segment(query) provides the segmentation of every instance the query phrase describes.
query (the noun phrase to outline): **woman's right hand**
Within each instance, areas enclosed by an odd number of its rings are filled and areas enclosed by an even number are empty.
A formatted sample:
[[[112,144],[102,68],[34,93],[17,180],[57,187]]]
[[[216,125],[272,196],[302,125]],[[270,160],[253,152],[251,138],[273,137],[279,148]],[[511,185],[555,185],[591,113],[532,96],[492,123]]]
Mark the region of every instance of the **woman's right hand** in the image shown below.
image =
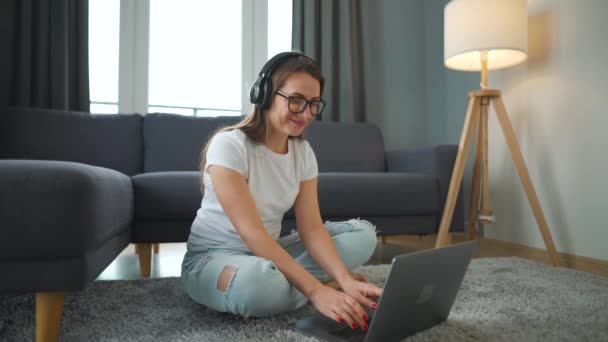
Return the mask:
[[[360,327],[367,332],[368,328],[368,318],[365,312],[357,301],[351,296],[345,293],[324,285],[320,285],[311,292],[309,299],[322,314],[340,323],[347,323],[352,329],[356,329]]]

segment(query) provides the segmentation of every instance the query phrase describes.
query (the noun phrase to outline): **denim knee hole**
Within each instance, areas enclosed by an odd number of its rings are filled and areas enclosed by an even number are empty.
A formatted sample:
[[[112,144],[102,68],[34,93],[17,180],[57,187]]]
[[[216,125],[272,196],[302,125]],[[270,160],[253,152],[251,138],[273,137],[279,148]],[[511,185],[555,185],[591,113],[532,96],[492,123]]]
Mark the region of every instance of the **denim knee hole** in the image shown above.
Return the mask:
[[[217,286],[216,287],[219,291],[225,294],[227,294],[230,290],[233,280],[236,274],[237,268],[237,267],[229,265],[230,266],[225,266],[220,275],[218,278]],[[229,277],[228,281],[224,289],[220,288],[220,282],[223,278],[221,277],[227,272],[232,272]]]

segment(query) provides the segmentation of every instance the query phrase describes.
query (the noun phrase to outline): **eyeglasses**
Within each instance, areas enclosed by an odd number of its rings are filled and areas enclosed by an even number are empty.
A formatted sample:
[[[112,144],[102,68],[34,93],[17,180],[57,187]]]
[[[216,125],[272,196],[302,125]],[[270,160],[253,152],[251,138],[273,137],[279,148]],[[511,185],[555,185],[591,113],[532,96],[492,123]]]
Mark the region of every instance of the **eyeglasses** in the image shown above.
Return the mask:
[[[325,103],[322,99],[310,100],[310,101],[298,96],[291,96],[281,92],[277,90],[275,93],[287,99],[288,101],[288,108],[291,113],[298,114],[302,113],[310,105],[310,111],[313,116],[317,116],[322,112],[325,107]]]

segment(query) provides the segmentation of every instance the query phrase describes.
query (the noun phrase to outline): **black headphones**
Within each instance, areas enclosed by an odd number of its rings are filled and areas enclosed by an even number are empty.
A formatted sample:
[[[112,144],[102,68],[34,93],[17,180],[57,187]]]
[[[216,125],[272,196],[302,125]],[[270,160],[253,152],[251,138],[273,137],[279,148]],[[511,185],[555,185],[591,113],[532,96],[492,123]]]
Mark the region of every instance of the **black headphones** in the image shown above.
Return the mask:
[[[276,55],[266,62],[266,63],[261,70],[257,79],[251,87],[249,92],[250,98],[250,102],[258,106],[259,109],[264,110],[269,108],[272,102],[273,89],[271,77],[273,72],[276,68],[279,65],[283,62],[292,57],[300,56],[311,60],[316,66],[316,63],[310,57],[298,52],[283,52]]]

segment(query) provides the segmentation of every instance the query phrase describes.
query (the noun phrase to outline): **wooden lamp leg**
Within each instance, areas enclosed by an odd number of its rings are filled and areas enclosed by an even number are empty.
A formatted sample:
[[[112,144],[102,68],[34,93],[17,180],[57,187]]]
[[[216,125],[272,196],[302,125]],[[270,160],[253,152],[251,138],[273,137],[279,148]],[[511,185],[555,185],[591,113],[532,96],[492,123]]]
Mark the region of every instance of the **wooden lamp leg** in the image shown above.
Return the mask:
[[[510,151],[521,181],[525,190],[536,220],[548,251],[551,262],[554,266],[560,266],[560,261],[559,256],[554,245],[553,240],[544,216],[532,182],[522,156],[521,151],[501,97],[494,97],[492,100],[496,113]]]
[[[478,214],[479,202],[480,180],[481,158],[482,148],[481,150],[482,134],[481,120],[479,120],[479,125],[477,129],[477,136],[476,140],[474,165],[473,169],[471,198],[469,215],[468,232],[468,240],[472,240],[476,239],[476,231]]]
[[[469,103],[458,151],[452,175],[441,221],[435,248],[443,247],[447,245],[448,234],[458,193],[459,191],[466,163],[472,134],[474,128],[478,121],[480,104],[479,97],[475,96],[469,96]]]
[[[36,342],[58,341],[64,302],[65,300],[65,293],[61,292],[41,292],[36,294]]]
[[[482,224],[490,224],[494,222],[494,213],[489,207],[489,180],[488,157],[488,107],[490,102],[489,97],[483,97],[482,100],[481,109],[480,126],[482,129],[482,159],[483,157],[482,166],[482,196],[481,207],[479,210],[479,222]]]

